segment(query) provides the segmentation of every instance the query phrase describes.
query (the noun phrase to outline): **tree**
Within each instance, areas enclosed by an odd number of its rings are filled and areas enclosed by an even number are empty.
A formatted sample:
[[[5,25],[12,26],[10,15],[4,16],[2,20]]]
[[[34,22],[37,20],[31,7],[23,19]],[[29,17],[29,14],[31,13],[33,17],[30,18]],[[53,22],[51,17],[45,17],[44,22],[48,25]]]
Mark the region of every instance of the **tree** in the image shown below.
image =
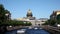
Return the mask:
[[[47,21],[43,24],[41,25],[48,25],[50,23]]]
[[[3,18],[4,14],[4,8],[2,4],[0,4],[0,23],[3,22],[4,16]]]
[[[0,25],[4,24],[9,21],[6,19],[8,18],[9,20],[9,15],[6,15],[6,13],[9,13],[10,15],[10,12],[4,8],[4,7],[1,3],[0,5]]]
[[[52,26],[56,24],[56,20],[52,19],[50,19],[46,21],[43,25],[52,25]]]
[[[57,16],[57,20],[60,20],[60,14],[58,15]]]
[[[57,24],[60,24],[60,14],[56,16],[58,17],[56,18],[57,20]]]
[[[11,13],[8,10],[6,11],[4,7],[2,4],[0,4],[0,30],[1,31],[0,34],[3,34],[6,31],[6,26],[4,26],[8,24],[8,21],[7,18],[10,18],[5,15],[8,12]],[[6,18],[7,17],[7,18]]]

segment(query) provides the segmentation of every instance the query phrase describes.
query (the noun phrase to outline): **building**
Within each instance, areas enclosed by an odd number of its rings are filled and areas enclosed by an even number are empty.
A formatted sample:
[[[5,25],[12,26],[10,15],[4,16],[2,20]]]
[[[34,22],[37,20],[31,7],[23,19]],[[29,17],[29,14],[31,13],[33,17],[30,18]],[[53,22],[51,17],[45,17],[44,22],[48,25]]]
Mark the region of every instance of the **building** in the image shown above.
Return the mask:
[[[34,20],[35,20],[35,17],[33,17],[32,11],[29,9],[27,12],[26,16],[28,17],[24,17],[25,19]]]
[[[47,18],[43,18],[37,19],[34,17],[33,16],[32,11],[29,9],[27,12],[26,17],[21,18],[17,18],[16,20],[23,21],[28,21],[32,23],[32,26],[36,26],[37,24],[37,26],[42,24],[46,22],[45,21],[49,20]]]
[[[58,11],[52,11],[54,12],[50,15],[50,19],[57,19],[58,15],[60,15],[60,10],[56,10]]]

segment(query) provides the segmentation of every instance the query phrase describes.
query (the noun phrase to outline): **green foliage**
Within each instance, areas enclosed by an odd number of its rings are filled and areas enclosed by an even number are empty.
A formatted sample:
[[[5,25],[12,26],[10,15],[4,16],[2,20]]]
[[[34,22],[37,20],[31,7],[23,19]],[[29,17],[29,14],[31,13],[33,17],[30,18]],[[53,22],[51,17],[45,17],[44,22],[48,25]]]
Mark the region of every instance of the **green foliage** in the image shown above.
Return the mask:
[[[24,26],[28,26],[32,25],[30,21],[28,24],[27,20],[25,24],[24,21],[20,21],[12,20],[6,23],[4,24],[8,26],[10,25],[15,26],[21,26],[19,25]]]
[[[56,16],[58,17],[55,19],[57,19],[57,23],[60,24],[60,14]]]
[[[52,19],[50,19],[43,24],[44,25],[52,25],[52,26],[56,24],[56,20]]]
[[[41,25],[48,25],[49,24],[47,20],[44,24]]]
[[[58,15],[57,16],[57,20],[60,20],[60,14]]]
[[[29,26],[33,24],[31,22],[27,22],[23,24],[26,26]]]
[[[10,12],[4,8],[4,7],[1,3],[0,6],[0,25],[4,25],[7,24],[8,21],[7,18],[10,18],[5,15],[7,13],[11,14],[10,13]]]
[[[60,20],[57,20],[57,24],[60,24]]]
[[[56,21],[54,20],[50,20],[50,25],[55,25],[56,23]]]

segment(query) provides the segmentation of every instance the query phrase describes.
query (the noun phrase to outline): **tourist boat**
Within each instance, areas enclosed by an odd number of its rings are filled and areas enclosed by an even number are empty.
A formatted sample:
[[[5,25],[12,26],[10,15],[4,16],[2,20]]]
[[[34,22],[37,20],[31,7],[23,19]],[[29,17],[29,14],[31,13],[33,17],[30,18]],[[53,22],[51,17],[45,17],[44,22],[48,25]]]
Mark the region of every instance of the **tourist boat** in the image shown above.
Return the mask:
[[[35,28],[35,30],[39,28],[35,27],[34,30]]]
[[[22,30],[17,30],[17,34],[24,34],[26,30],[27,29],[20,29]]]

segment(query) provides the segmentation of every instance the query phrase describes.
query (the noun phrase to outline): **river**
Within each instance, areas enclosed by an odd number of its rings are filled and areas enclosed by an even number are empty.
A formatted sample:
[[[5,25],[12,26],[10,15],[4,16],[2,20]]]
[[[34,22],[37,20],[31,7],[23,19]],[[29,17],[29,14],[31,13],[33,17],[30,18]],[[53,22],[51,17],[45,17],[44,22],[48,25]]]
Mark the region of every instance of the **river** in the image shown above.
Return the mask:
[[[43,29],[35,29],[37,30],[33,29],[26,29],[26,30],[25,34],[51,34]],[[17,34],[17,30],[12,30],[14,31],[9,31],[4,34]]]

